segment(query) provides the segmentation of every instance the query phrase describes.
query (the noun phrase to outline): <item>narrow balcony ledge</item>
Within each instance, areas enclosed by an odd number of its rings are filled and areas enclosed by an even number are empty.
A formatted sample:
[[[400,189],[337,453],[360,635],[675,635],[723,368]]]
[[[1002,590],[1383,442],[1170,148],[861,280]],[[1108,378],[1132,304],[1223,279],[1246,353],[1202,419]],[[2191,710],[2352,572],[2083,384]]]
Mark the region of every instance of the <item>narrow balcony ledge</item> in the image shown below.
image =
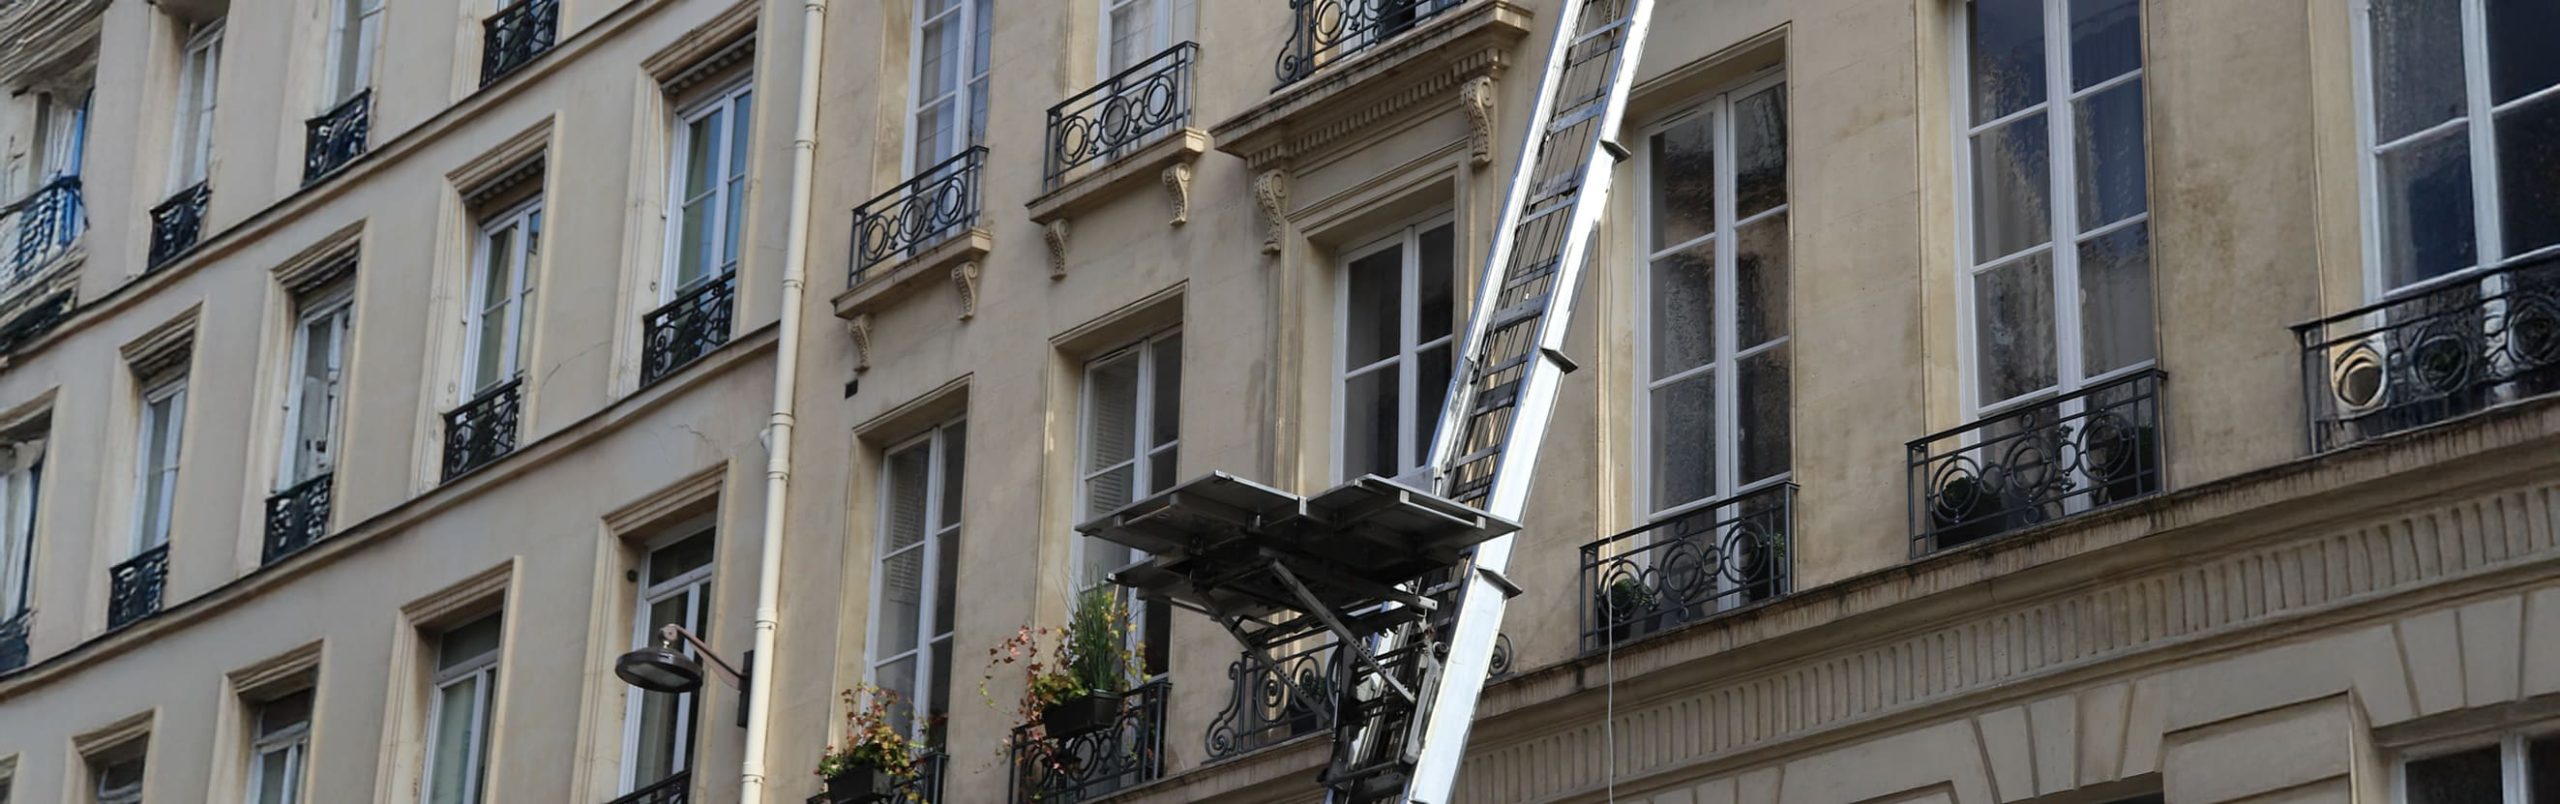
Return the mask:
[[[1509,65],[1513,48],[1531,31],[1532,12],[1507,0],[1470,0],[1388,40],[1320,67],[1275,91],[1269,99],[1210,128],[1219,149],[1243,158],[1257,171],[1284,167],[1301,155],[1325,151],[1349,139],[1392,128],[1391,124],[1442,107],[1432,102],[1438,99],[1468,111],[1477,165],[1490,162],[1491,82]]]
[[[881,269],[868,270],[862,279],[832,299],[838,317],[850,320],[881,310],[923,289],[929,279],[946,279],[962,283],[964,319],[974,310],[977,266],[981,266],[993,247],[992,232],[982,225],[960,231],[902,261]],[[965,281],[958,278],[963,274],[969,276]]]
[[[1071,220],[1106,205],[1145,184],[1158,184],[1168,193],[1170,204],[1168,226],[1184,226],[1190,218],[1193,165],[1211,148],[1212,136],[1197,128],[1187,127],[1172,131],[1156,141],[1117,158],[1028,202],[1029,219],[1042,226],[1050,253],[1051,278],[1064,278],[1067,268],[1065,254]]]

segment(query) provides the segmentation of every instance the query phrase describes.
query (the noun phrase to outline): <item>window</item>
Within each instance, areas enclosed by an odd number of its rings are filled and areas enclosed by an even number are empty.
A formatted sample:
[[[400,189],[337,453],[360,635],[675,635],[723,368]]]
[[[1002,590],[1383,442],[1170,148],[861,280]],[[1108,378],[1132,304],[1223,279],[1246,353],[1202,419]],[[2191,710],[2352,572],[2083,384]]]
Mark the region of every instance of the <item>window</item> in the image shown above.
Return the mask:
[[[992,0],[917,0],[913,102],[909,136],[912,172],[922,175],[930,168],[984,141],[992,26]]]
[[[466,398],[474,398],[515,378],[520,373],[534,288],[534,273],[540,253],[543,213],[541,200],[532,200],[485,221],[479,231],[470,293],[471,309],[467,323]]]
[[[219,18],[194,25],[183,50],[180,78],[180,94],[176,121],[174,170],[170,189],[174,192],[206,181],[214,152],[212,141],[220,56],[223,34],[223,21]]]
[[[35,184],[40,185],[60,177],[80,175],[84,149],[91,90],[82,88],[75,91],[48,91],[37,94],[35,113],[35,135],[38,139],[31,151],[37,155],[38,169],[34,175]]]
[[[683,113],[676,131],[676,159],[670,196],[675,202],[669,226],[670,252],[662,299],[673,299],[701,283],[735,271],[741,247],[752,102],[750,85],[742,83]]]
[[[1646,277],[1641,287],[1644,334],[1637,349],[1644,391],[1637,400],[1646,472],[1643,513],[1656,518],[1786,481],[1790,470],[1790,243],[1786,143],[1786,85],[1766,78],[1715,99],[1654,129],[1648,139],[1640,174],[1644,181]]]
[[[1107,77],[1131,68],[1189,38],[1196,26],[1198,0],[1099,0],[1102,4],[1103,48],[1100,73]]]
[[[334,107],[370,87],[374,54],[381,34],[384,0],[331,0],[333,19],[329,42],[327,104]]]
[[[138,468],[136,526],[130,554],[137,555],[169,542],[186,408],[186,378],[182,374],[171,378],[155,380],[148,385],[143,396],[142,420],[138,440]]]
[[[494,613],[444,632],[438,637],[431,696],[423,802],[427,804],[477,804],[481,802],[488,733],[501,641],[502,615]]]
[[[351,282],[343,280],[310,293],[300,300],[285,409],[285,450],[277,485],[278,492],[329,474],[334,470],[336,429],[342,413],[344,365],[350,333],[353,300]]]
[[[2377,291],[2395,290],[2480,268],[2499,266],[2560,244],[2560,150],[2550,144],[2560,141],[2560,61],[2548,44],[2560,35],[2560,11],[2542,0],[2355,0],[2365,114],[2367,211]]]
[[[901,726],[932,745],[944,745],[942,715],[948,711],[957,571],[956,552],[962,516],[961,499],[966,424],[955,420],[891,450],[885,460],[873,612],[870,646],[872,683],[891,690],[909,702],[909,711],[894,713]]]
[[[249,798],[250,804],[302,804],[313,699],[312,690],[305,689],[272,699],[258,706],[253,732]]]
[[[1180,421],[1181,334],[1169,330],[1087,363],[1079,490],[1080,522],[1100,517],[1143,497],[1167,490],[1175,481]],[[1150,676],[1166,673],[1171,620],[1170,606],[1149,606],[1133,597],[1127,601],[1139,629],[1130,638],[1140,641],[1142,671]],[[1145,556],[1127,547],[1091,537],[1080,537],[1080,569],[1075,581],[1082,590],[1108,582],[1108,575]]]
[[[32,604],[33,560],[36,545],[37,505],[42,476],[46,444],[43,423],[21,429],[32,434],[10,439],[0,450],[0,625],[30,610]]]
[[[1429,457],[1430,440],[1451,378],[1454,332],[1454,226],[1445,216],[1353,250],[1345,265],[1341,284],[1341,376],[1337,417],[1339,476],[1346,479],[1372,474],[1390,478],[1421,466]]]
[[[146,768],[140,745],[121,750],[117,753],[131,755],[99,761],[93,765],[92,771],[95,780],[94,795],[96,804],[141,804]]]
[[[2453,751],[2411,756],[2401,767],[2404,804],[2547,804],[2560,800],[2560,734],[2506,734],[2494,744]]]
[[[1967,401],[1974,412],[1987,413],[2078,389],[2097,380],[2146,366],[2154,359],[2139,0],[1972,0],[1960,16],[1962,105],[1968,112],[1957,154],[1964,193],[1960,307],[1965,318]]]
[[[672,623],[700,636],[707,630],[715,540],[713,532],[705,529],[653,548],[645,559],[635,619],[635,648],[657,644],[659,628]],[[698,696],[633,690],[626,716],[626,768],[623,791],[636,790],[684,771],[691,766],[692,739],[697,730]]]

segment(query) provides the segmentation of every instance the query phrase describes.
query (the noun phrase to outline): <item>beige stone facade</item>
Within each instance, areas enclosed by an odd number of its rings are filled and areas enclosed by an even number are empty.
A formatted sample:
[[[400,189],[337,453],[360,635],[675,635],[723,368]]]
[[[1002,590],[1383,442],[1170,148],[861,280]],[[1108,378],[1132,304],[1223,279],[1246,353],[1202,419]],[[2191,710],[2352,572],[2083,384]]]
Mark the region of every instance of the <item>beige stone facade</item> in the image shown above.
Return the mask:
[[[934,801],[1128,801],[1321,802],[1327,714],[1246,667],[1227,632],[1189,612],[1148,633],[1163,670],[1076,774],[1008,753],[1013,713],[980,700],[985,652],[1023,625],[1057,625],[1102,559],[1073,526],[1131,496],[1217,470],[1301,493],[1409,468],[1494,231],[1563,0],[839,0],[825,3],[818,72],[803,76],[804,4],[665,0],[25,0],[0,7],[8,251],[0,268],[0,802],[241,802],[288,777],[299,802],[737,802],[747,744],[741,691],[714,680],[694,702],[647,700],[612,674],[652,621],[677,616],[734,664],[753,648],[766,517],[782,520],[770,678],[764,801],[823,801],[812,768],[860,681],[910,688],[937,712]],[[1505,669],[1485,690],[1457,800],[1776,804],[1919,802],[2529,801],[2560,757],[2560,279],[2549,266],[2560,172],[2522,145],[2553,84],[2468,0],[2453,52],[2502,84],[2451,88],[2477,126],[2376,98],[2392,0],[1657,0],[1611,204],[1567,348],[1572,360],[1513,567]],[[765,505],[776,374],[797,371],[787,510]],[[2507,788],[2489,800],[2411,792],[2486,746]],[[807,205],[794,196],[795,95],[816,82]],[[2472,145],[2462,171],[2393,167],[2447,135]],[[1640,579],[1646,608],[1609,623],[1619,571]],[[1705,536],[1609,536],[1704,518]],[[809,278],[797,319],[782,314],[795,259]]]

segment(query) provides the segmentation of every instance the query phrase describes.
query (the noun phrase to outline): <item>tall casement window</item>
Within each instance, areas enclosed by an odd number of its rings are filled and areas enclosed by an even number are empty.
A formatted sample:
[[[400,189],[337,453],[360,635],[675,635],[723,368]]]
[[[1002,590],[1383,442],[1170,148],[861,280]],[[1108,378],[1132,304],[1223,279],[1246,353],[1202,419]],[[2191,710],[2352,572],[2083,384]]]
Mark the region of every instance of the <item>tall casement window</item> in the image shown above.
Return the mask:
[[[489,728],[501,642],[502,614],[494,613],[437,635],[429,708],[429,729],[422,801],[426,804],[481,804]]]
[[[752,96],[749,84],[741,83],[685,110],[675,130],[676,153],[670,197],[674,200],[668,234],[670,247],[662,300],[672,299],[702,283],[734,271],[739,260],[744,223],[744,183],[747,170]]]
[[[1338,476],[1347,479],[1367,475],[1393,477],[1422,465],[1428,458],[1430,440],[1451,378],[1454,335],[1454,225],[1444,216],[1351,250],[1340,279],[1341,373],[1336,416]]]
[[[137,444],[137,472],[135,524],[129,555],[137,555],[168,543],[171,532],[186,409],[187,379],[183,373],[170,373],[151,378],[145,385]]]
[[[205,181],[214,152],[212,141],[224,23],[220,18],[195,24],[187,40],[182,55],[177,113],[171,191],[183,189]]]
[[[92,761],[91,770],[94,784],[92,791],[94,804],[142,804],[142,793],[147,769],[141,744],[137,743],[131,746],[114,750],[109,755]]]
[[[953,421],[892,449],[885,458],[870,646],[872,682],[898,693],[909,702],[909,710],[895,713],[902,727],[936,745],[945,745],[941,732],[949,705],[958,539],[961,526],[965,422]]]
[[[345,364],[351,331],[353,292],[352,280],[341,280],[309,292],[297,300],[297,315],[285,407],[284,448],[276,490],[283,491],[333,472],[337,451],[335,443],[342,412]]]
[[[1790,240],[1786,144],[1787,87],[1775,77],[1751,83],[1660,124],[1648,137],[1642,165],[1646,262],[1642,287],[1644,324],[1638,363],[1645,391],[1637,400],[1647,480],[1642,504],[1648,517],[1661,518],[1785,482],[1790,474],[1791,412],[1789,336]]]
[[[17,429],[17,435],[0,437],[0,631],[31,609],[33,597],[33,569],[36,546],[37,507],[45,459],[47,423],[41,420]]]
[[[1967,111],[1958,153],[1964,194],[1960,307],[1965,318],[1967,401],[1977,414],[1989,414],[2077,389],[2150,364],[2154,358],[2140,6],[2139,0],[1970,0],[1961,13],[1961,107]]]
[[[1135,500],[1168,489],[1175,479],[1180,422],[1181,334],[1168,330],[1092,361],[1086,366],[1083,434],[1079,484],[1080,522],[1103,516]],[[1149,677],[1166,672],[1171,618],[1169,606],[1149,606],[1133,598],[1128,601],[1140,629],[1132,636],[1144,648],[1140,669]],[[1108,575],[1144,557],[1142,553],[1101,539],[1081,537],[1078,585],[1081,590],[1108,583]]]
[[[2359,85],[2366,97],[2363,136],[2370,153],[2366,165],[2368,227],[2374,287],[2379,295],[2478,269],[2495,268],[2560,247],[2560,148],[2560,65],[2551,44],[2560,40],[2560,8],[2538,0],[2353,0],[2363,72]]]
[[[374,54],[380,38],[385,0],[331,0],[332,25],[328,53],[327,105],[332,106],[349,99],[371,86]]]
[[[914,80],[910,95],[913,101],[909,139],[911,172],[920,175],[933,166],[983,142],[986,116],[993,0],[918,0],[914,46]]]
[[[2560,733],[2547,725],[2537,729],[2504,735],[2487,744],[2476,743],[2462,748],[2411,752],[2399,769],[2404,804],[2542,804],[2560,800]]]
[[[1109,76],[1131,68],[1189,38],[1196,27],[1198,0],[1099,0],[1103,7],[1101,40],[1103,48],[1100,75]]]
[[[303,804],[313,697],[312,690],[304,689],[271,699],[257,706],[253,728],[250,782],[248,800],[252,804]]]
[[[521,371],[534,291],[534,276],[540,254],[543,219],[542,200],[531,200],[484,221],[477,235],[469,298],[472,306],[466,323],[465,396],[472,399],[516,378]]]
[[[20,189],[29,190],[58,178],[80,175],[84,155],[87,121],[92,93],[86,86],[73,90],[49,90],[36,93],[35,135],[38,140],[31,149],[37,160],[32,185]]]
[[[673,624],[706,638],[715,541],[713,531],[704,529],[653,546],[645,560],[635,615],[635,648],[657,644],[660,627]],[[645,787],[687,770],[693,762],[692,750],[699,712],[696,695],[634,691],[630,695],[626,717],[626,769],[623,781],[625,793]]]

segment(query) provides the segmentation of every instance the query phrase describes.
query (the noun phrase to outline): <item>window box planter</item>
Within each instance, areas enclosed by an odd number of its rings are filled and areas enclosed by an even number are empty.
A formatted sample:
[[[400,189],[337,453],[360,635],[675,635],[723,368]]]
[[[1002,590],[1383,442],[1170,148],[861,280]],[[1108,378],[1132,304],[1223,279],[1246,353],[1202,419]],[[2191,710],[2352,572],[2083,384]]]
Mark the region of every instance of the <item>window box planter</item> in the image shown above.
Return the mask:
[[[1046,737],[1053,740],[1090,734],[1111,726],[1117,719],[1122,707],[1123,693],[1097,691],[1051,703],[1042,709],[1040,718]]]
[[[858,767],[825,778],[825,792],[829,804],[872,804],[887,800],[896,788],[896,779],[883,769],[872,767]]]

